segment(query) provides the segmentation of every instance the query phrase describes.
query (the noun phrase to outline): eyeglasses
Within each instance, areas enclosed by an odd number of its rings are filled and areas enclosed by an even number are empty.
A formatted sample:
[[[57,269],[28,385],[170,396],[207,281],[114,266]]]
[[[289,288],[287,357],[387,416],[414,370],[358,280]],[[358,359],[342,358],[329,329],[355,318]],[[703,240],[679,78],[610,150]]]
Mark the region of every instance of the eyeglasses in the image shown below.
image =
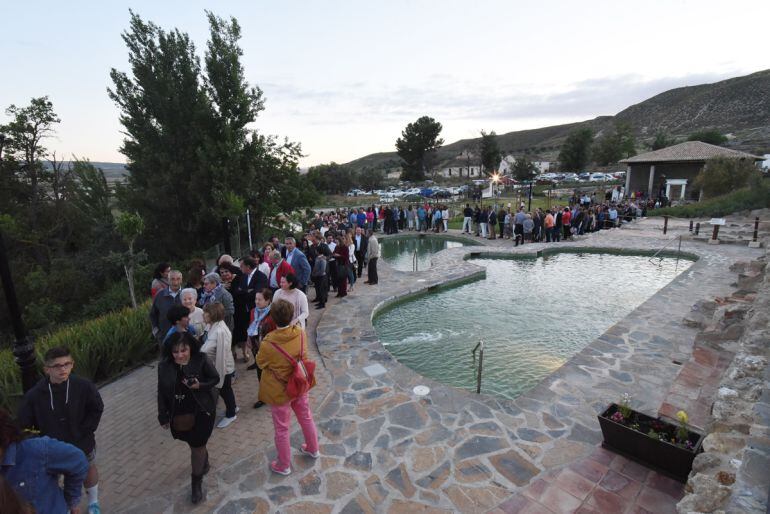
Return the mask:
[[[71,368],[74,364],[74,362],[66,362],[64,363],[52,365],[46,365],[45,367],[49,369],[59,370],[63,370],[69,368]]]

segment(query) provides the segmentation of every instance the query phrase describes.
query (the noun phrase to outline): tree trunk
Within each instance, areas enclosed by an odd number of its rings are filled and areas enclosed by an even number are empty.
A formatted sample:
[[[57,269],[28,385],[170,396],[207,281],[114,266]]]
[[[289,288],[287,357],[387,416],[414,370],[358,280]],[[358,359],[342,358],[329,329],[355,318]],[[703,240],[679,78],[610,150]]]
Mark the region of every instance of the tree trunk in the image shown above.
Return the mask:
[[[135,310],[137,308],[137,304],[135,295],[133,273],[133,265],[124,265],[124,268],[128,282],[130,298],[131,300],[132,306]]]

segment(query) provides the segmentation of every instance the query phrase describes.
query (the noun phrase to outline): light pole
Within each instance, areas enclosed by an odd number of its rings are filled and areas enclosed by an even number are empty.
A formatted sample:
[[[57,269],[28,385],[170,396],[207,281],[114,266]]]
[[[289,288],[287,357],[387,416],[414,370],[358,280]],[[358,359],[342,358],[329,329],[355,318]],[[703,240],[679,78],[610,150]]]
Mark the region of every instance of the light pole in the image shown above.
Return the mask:
[[[15,338],[12,351],[15,361],[21,370],[22,388],[25,393],[33,387],[38,379],[33,338],[27,334],[25,325],[24,325],[13,282],[2,232],[0,230],[0,278],[8,307]],[[0,134],[0,172],[2,172],[2,151],[7,138],[4,134]]]

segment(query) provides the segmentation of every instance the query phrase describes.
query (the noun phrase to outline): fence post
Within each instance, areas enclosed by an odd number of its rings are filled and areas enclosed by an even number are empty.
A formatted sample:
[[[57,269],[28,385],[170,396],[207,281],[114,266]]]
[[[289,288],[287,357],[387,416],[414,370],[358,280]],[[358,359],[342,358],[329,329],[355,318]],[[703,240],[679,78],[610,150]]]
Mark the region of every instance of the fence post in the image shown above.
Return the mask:
[[[709,240],[709,244],[719,244],[718,236],[719,230],[720,225],[714,225],[711,239]]]
[[[689,232],[692,233],[693,231],[694,221],[692,220],[690,220],[689,225]]]
[[[698,221],[695,226],[695,230],[694,235],[699,235],[700,224]]]
[[[757,216],[755,219],[754,226],[753,237],[751,242],[749,242],[749,247],[754,248],[759,248],[761,244],[758,240],[758,232],[760,219]]]
[[[667,229],[669,216],[665,215],[664,218],[663,234],[665,235],[667,233]]]

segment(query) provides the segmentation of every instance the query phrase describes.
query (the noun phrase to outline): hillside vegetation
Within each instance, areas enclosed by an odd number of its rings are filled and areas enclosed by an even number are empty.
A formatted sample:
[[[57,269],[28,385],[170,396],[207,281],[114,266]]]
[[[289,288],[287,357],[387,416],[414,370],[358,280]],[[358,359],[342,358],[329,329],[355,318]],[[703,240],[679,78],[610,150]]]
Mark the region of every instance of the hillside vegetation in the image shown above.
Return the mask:
[[[596,134],[613,126],[616,121],[631,124],[639,146],[651,142],[657,132],[662,131],[682,140],[695,131],[713,129],[729,135],[730,141],[724,146],[753,153],[770,153],[770,69],[751,74],[714,83],[672,89],[629,107],[613,116],[603,116],[580,122],[498,134],[498,144],[504,154],[527,155],[532,159],[556,160],[560,148],[569,133],[579,128],[589,128]],[[398,167],[399,159],[395,151],[371,154],[347,163],[354,171],[371,170],[388,170]],[[438,150],[439,167],[458,157],[464,150],[477,148],[481,138],[461,140],[444,146]]]

